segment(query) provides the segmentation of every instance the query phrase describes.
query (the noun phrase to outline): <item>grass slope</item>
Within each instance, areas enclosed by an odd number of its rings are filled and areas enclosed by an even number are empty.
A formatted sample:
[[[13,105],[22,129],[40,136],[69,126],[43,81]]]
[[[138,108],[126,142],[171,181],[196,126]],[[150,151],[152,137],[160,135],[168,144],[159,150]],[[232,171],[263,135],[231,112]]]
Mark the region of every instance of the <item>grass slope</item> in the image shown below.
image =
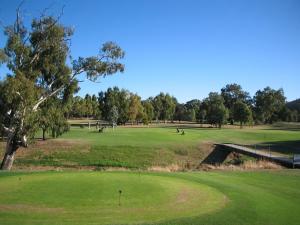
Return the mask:
[[[5,225],[12,224],[122,224],[132,224],[141,223],[183,225],[191,224],[254,225],[279,225],[286,224],[293,225],[299,224],[300,198],[300,172],[287,170],[275,172],[246,172],[172,173],[167,174],[161,173],[144,173],[112,172],[59,172],[25,173],[0,173],[0,212],[1,224]],[[122,205],[118,206],[118,189],[123,189]]]
[[[258,144],[265,146],[271,145],[271,150],[289,154],[299,152],[300,133],[298,129],[281,129],[277,127],[272,129],[264,127],[239,129],[222,129],[196,128],[185,129],[185,135],[176,134],[176,128],[164,127],[147,127],[135,128],[119,127],[113,133],[112,129],[108,129],[102,134],[94,130],[74,128],[57,140],[49,140],[43,144],[42,140],[32,150],[19,151],[15,165],[63,166],[106,166],[136,168],[145,168],[153,166],[167,166],[173,164],[183,164],[189,162],[195,167],[208,153],[208,147],[204,143],[228,142],[251,145]]]

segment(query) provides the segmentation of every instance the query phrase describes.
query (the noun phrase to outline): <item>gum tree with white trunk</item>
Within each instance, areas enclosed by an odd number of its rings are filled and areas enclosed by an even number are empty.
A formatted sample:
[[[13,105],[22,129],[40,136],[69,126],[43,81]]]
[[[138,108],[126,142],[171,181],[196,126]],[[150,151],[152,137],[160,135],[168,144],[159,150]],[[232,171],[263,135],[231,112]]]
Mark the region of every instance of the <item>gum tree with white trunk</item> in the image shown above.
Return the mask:
[[[33,19],[30,28],[26,28],[21,18],[19,7],[16,12],[16,20],[13,25],[5,27],[4,32],[7,38],[6,45],[0,51],[0,60],[1,64],[6,65],[10,71],[0,83],[0,120],[1,128],[6,137],[6,144],[4,156],[1,165],[1,170],[11,170],[17,150],[21,147],[27,147],[28,141],[34,134],[37,130],[38,112],[42,104],[50,99],[53,96],[62,97],[72,96],[78,85],[78,75],[85,73],[88,80],[96,81],[101,77],[105,77],[120,72],[124,72],[124,66],[120,61],[124,56],[124,52],[119,46],[112,42],[108,42],[102,45],[99,51],[98,55],[85,58],[80,57],[76,60],[72,60],[70,53],[70,41],[73,34],[73,29],[65,26],[60,23],[60,16],[56,18],[42,14],[39,18]]]

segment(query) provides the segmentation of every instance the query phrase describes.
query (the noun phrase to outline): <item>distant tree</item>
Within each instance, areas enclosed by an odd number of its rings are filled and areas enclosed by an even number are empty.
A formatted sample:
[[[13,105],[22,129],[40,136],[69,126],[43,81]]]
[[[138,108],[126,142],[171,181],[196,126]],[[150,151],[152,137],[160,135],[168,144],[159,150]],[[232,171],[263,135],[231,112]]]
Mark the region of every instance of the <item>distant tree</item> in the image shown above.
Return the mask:
[[[287,121],[290,122],[300,122],[300,115],[298,111],[296,110],[290,110],[289,112]]]
[[[5,27],[5,33],[7,40],[5,47],[0,50],[0,63],[5,63],[11,73],[1,81],[2,90],[1,102],[2,114],[0,124],[6,133],[7,139],[7,144],[3,160],[1,165],[1,169],[10,170],[12,166],[16,152],[20,146],[28,146],[28,138],[32,133],[36,132],[33,122],[37,116],[37,112],[43,103],[47,101],[54,96],[71,96],[75,89],[78,83],[77,79],[78,75],[85,72],[86,76],[89,80],[95,81],[100,77],[105,77],[124,70],[124,65],[117,61],[125,56],[122,49],[112,42],[108,42],[103,45],[98,55],[85,58],[81,57],[71,62],[71,66],[66,63],[69,56],[69,41],[73,33],[73,29],[64,26],[59,23],[59,19],[49,16],[42,16],[33,20],[30,29],[26,28],[20,16],[20,8],[17,11],[17,19],[13,25]]]
[[[207,108],[207,119],[208,123],[218,126],[220,129],[222,126],[226,121],[228,117],[228,110],[225,106],[224,104],[224,100],[222,96],[215,92],[211,92],[208,98],[204,100],[206,102]]]
[[[120,124],[125,124],[129,119],[128,114],[129,116],[129,109],[130,97],[131,93],[125,89],[121,89],[121,91],[118,87],[114,87],[112,88],[108,88],[107,91],[99,93],[98,100],[99,108],[101,108],[101,117],[106,120],[110,117],[111,107],[116,106],[118,110],[119,115],[118,122]]]
[[[130,100],[130,92],[128,90],[122,89],[118,94],[118,104],[119,116],[118,123],[123,124],[125,125],[128,120],[129,120],[128,116]]]
[[[199,120],[202,125],[205,121],[207,114],[207,113],[206,109],[204,109],[200,108],[198,115]]]
[[[196,120],[196,116],[195,109],[191,108],[192,109],[187,109],[185,113],[185,120],[188,121],[195,122]]]
[[[248,105],[241,101],[238,101],[234,104],[233,109],[233,119],[240,122],[240,127],[242,128],[245,123],[252,121],[252,112],[249,107]]]
[[[159,120],[161,116],[160,117],[163,107],[163,101],[162,103],[163,97],[164,96],[161,92],[161,94],[152,99],[152,104],[154,108],[154,115],[157,123],[158,121]]]
[[[112,106],[111,110],[110,111],[108,119],[111,124],[112,124],[113,128],[116,126],[118,119],[119,116],[118,109],[116,106]]]
[[[87,118],[93,116],[93,110],[92,99],[90,95],[88,94],[86,94],[84,99],[85,109],[85,115]]]
[[[186,102],[185,106],[188,112],[188,120],[190,121],[194,121],[198,120],[198,121],[200,120],[199,116],[201,101],[197,99],[192,99],[194,100],[191,100],[187,102]]]
[[[184,104],[182,104],[178,103],[175,108],[174,120],[176,120],[180,122],[185,120],[186,108]]]
[[[138,120],[143,118],[143,109],[141,101],[141,99],[138,95],[134,94],[131,94],[130,98],[129,109],[128,116],[131,123],[133,123]]]
[[[142,101],[142,103],[144,110],[144,116],[145,120],[143,121],[147,121],[147,123],[151,122],[154,117],[154,107],[153,107],[151,99],[146,99],[148,100]]]
[[[254,106],[255,114],[255,119],[264,123],[272,123],[276,121],[280,120],[281,115],[280,114],[285,106],[286,101],[285,103],[286,98],[285,98],[283,89],[274,90],[269,87],[266,87],[265,89],[257,91],[254,97],[254,101],[255,107]]]
[[[233,114],[233,110],[234,104],[238,101],[242,102],[250,106],[252,102],[252,100],[248,92],[244,91],[240,85],[233,83],[235,84],[228,84],[223,88],[221,90],[221,94],[224,100],[224,104],[227,109],[228,107],[229,113],[229,115],[228,120],[229,120],[232,125],[234,121]]]
[[[162,120],[166,122],[166,120],[173,120],[173,117],[175,112],[176,102],[177,101],[173,96],[172,98],[169,94],[165,94],[161,92],[161,93],[154,98],[153,102],[155,114],[156,118]]]
[[[98,101],[96,95],[93,94],[91,98],[91,103],[92,113],[92,117],[96,119],[97,117],[99,120],[100,114],[99,107],[98,105]]]
[[[104,107],[105,103],[104,100],[105,100],[104,96],[104,92],[102,91],[101,90],[98,94],[97,100],[98,102],[99,118],[97,119],[104,119]]]

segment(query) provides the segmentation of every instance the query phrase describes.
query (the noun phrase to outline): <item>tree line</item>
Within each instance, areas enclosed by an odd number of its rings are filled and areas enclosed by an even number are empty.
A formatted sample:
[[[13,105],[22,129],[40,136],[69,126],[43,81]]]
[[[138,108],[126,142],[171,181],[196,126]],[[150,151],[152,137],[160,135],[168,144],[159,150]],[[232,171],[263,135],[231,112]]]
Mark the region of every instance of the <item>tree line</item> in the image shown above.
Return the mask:
[[[218,92],[213,92],[209,93],[208,97],[202,100],[196,99],[191,100],[185,103],[179,103],[175,97],[167,93],[160,92],[157,96],[142,100],[140,96],[127,90],[115,87],[99,92],[97,96],[87,94],[84,98],[77,96],[72,99],[69,109],[68,116],[74,118],[80,118],[84,117],[105,120],[112,123],[123,124],[129,123],[134,124],[140,123],[147,124],[156,121],[173,121],[186,121],[202,123],[207,123],[221,128],[223,124],[234,124],[238,123],[241,127],[246,124],[252,125],[255,124],[271,124],[278,121],[298,122],[300,118],[299,111],[290,109],[286,103],[286,99],[283,89],[276,90],[269,87],[257,91],[252,98],[248,92],[244,91],[240,85],[236,84],[228,84]]]

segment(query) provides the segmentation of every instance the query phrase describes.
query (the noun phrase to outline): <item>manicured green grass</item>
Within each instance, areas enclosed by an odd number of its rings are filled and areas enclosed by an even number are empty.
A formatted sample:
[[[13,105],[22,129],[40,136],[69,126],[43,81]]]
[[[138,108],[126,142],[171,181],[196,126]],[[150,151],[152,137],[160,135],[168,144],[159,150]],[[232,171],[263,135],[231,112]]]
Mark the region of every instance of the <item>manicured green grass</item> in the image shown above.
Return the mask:
[[[278,151],[287,154],[300,152],[299,146],[300,142],[300,132],[296,129],[289,130],[285,127],[285,129],[265,127],[238,129],[193,128],[185,129],[185,135],[178,134],[175,127],[143,127],[137,128],[123,127],[119,127],[113,132],[111,128],[106,129],[104,133],[98,133],[95,129],[79,128],[72,128],[70,132],[66,133],[57,140],[51,140],[44,145],[37,148],[33,151],[27,151],[27,153],[21,156],[17,156],[16,165],[66,166],[87,166],[106,167],[110,166],[115,167],[140,168],[144,169],[153,166],[167,166],[173,164],[184,164],[189,162],[194,168],[207,156],[208,147],[204,143],[208,142],[213,143],[229,142],[240,144],[252,145],[257,144],[263,145],[267,149],[270,144],[273,151]],[[64,148],[65,142],[73,142],[72,147]],[[51,151],[44,150],[52,146]]]
[[[28,173],[0,173],[0,220],[2,225],[15,224],[98,224],[173,224],[183,225],[187,224],[244,225],[266,225],[299,224],[300,198],[300,172],[287,170],[272,172],[220,172],[178,173],[144,173],[114,172],[50,172]],[[118,203],[118,192],[122,189],[121,207]]]

